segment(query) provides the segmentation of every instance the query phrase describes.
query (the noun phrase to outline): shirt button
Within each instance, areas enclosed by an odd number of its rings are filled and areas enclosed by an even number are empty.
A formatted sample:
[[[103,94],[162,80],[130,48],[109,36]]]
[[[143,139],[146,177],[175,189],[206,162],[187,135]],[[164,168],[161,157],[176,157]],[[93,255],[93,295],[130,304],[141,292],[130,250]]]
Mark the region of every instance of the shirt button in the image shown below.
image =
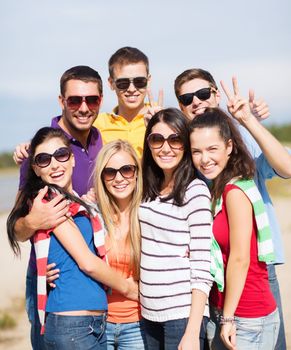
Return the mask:
[[[82,148],[82,152],[85,152],[85,150],[86,149]]]
[[[72,141],[75,142],[77,140],[73,138]]]

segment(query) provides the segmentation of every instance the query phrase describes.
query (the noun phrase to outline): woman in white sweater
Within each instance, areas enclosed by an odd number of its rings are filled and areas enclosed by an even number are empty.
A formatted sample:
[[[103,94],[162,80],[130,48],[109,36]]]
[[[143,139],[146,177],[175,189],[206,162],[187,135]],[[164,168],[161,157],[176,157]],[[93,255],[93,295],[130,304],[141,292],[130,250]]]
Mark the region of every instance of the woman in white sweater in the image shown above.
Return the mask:
[[[200,327],[208,294],[212,284],[212,278],[210,272],[211,219],[210,196],[207,186],[204,182],[196,178],[191,161],[188,124],[184,116],[178,109],[168,108],[157,113],[150,121],[147,127],[145,136],[143,160],[143,177],[144,181],[143,200],[140,210],[140,218],[142,237],[140,281],[140,298],[142,310],[142,315],[145,320],[147,343],[149,349],[200,349],[199,341]]]

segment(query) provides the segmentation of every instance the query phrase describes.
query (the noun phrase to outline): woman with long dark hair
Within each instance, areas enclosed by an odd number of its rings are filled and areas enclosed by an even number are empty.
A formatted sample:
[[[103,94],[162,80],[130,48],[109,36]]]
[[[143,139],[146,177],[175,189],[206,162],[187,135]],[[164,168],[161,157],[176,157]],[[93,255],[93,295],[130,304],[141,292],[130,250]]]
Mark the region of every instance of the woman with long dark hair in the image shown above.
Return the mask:
[[[69,142],[62,130],[45,127],[41,129],[36,133],[31,142],[28,171],[25,184],[7,221],[7,230],[10,243],[15,253],[21,252],[14,233],[15,223],[19,217],[25,216],[29,211],[35,197],[43,187],[48,186],[48,193],[45,200],[50,201],[57,193],[61,193],[70,204],[71,217],[63,223],[47,231],[38,230],[33,237],[36,252],[38,280],[38,308],[46,346],[50,349],[66,348],[75,346],[84,349],[106,349],[105,323],[106,319],[107,299],[103,284],[113,288],[130,298],[137,300],[137,288],[134,282],[123,278],[109,267],[102,259],[105,259],[104,236],[102,224],[91,208],[74,194],[72,187],[72,173],[74,165],[74,157],[71,151]],[[56,286],[47,297],[46,284],[46,265],[53,261],[61,271],[59,279],[55,282]]]
[[[209,190],[204,182],[196,178],[191,159],[188,121],[180,111],[174,108],[169,108],[160,111],[151,118],[146,130],[142,165],[143,175],[143,202],[140,209],[140,219],[142,236],[140,276],[140,299],[142,311],[142,315],[145,320],[146,336],[149,349],[199,349],[199,339],[201,323],[208,294],[212,284],[212,278],[210,274],[211,217]]]
[[[255,168],[254,163],[243,142],[239,132],[234,123],[223,111],[217,108],[209,109],[190,122],[190,136],[192,157],[194,165],[205,178],[212,181],[211,191],[212,197],[212,206],[214,217],[213,234],[221,249],[223,258],[225,283],[225,290],[221,293],[215,284],[211,290],[209,299],[211,320],[208,324],[207,333],[210,349],[235,349],[239,350],[254,349],[270,350],[275,348],[279,327],[279,317],[276,303],[269,286],[266,262],[271,262],[274,258],[270,229],[261,196],[253,180]],[[244,113],[250,113],[248,106],[248,101],[240,102],[235,105],[233,114],[244,108]]]

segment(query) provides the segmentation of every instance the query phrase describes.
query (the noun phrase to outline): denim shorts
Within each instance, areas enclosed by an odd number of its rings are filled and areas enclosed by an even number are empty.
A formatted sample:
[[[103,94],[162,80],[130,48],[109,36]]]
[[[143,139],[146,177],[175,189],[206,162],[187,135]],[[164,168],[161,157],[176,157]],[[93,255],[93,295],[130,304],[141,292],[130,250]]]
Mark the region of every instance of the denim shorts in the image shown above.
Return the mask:
[[[236,350],[273,350],[275,347],[279,330],[280,322],[278,309],[266,316],[255,318],[236,317]],[[207,335],[210,349],[220,350],[224,350],[226,349],[220,337],[219,312],[217,309],[210,307],[210,320],[207,326]]]
[[[49,312],[46,321],[44,338],[44,342],[47,350],[62,350],[66,349],[75,350],[107,350],[105,327],[106,327],[106,314],[99,316],[71,316],[57,315]]]
[[[119,350],[142,350],[146,349],[145,342],[145,336],[144,325],[143,320],[137,322],[123,323],[117,323],[107,322],[106,327],[107,345],[107,349],[110,350],[118,349]]]

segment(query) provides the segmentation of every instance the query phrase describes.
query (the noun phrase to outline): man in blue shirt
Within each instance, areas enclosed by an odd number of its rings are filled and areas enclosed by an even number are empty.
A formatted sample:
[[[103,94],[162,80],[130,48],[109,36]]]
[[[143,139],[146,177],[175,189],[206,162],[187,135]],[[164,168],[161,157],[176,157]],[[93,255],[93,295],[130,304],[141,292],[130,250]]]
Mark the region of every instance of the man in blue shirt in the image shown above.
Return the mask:
[[[254,92],[250,90],[249,101],[253,114],[251,118],[242,118],[238,120],[240,129],[243,139],[256,163],[256,176],[255,180],[259,189],[266,207],[270,223],[276,259],[274,265],[268,265],[269,280],[272,291],[276,300],[280,315],[280,329],[278,339],[275,350],[282,350],[286,349],[286,343],[279,286],[275,271],[275,264],[280,264],[284,263],[284,258],[282,240],[280,229],[275,214],[274,208],[270,197],[267,190],[265,181],[275,176],[279,176],[283,178],[291,178],[291,156],[285,148],[263,127],[259,121],[268,117],[269,113],[268,106],[262,101],[254,101]],[[207,107],[218,107],[220,102],[221,96],[220,92],[214,79],[210,73],[201,69],[189,69],[180,74],[175,81],[175,93],[179,103],[180,108],[187,117],[192,120],[195,116],[204,112]],[[232,104],[238,100],[239,96],[238,84],[235,78],[233,78],[233,95],[223,82],[222,87],[226,94],[228,99],[228,108],[231,113]]]

